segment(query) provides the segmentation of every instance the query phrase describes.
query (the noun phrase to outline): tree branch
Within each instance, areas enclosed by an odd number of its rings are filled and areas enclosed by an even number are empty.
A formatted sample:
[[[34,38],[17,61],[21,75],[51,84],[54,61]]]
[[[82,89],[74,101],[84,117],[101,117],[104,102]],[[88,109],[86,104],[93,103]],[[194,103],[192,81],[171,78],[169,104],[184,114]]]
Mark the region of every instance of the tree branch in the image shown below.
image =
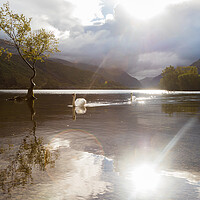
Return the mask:
[[[20,56],[28,66],[29,68],[33,70],[34,68],[24,57],[21,53],[19,48],[17,44],[15,43],[17,42],[14,42],[18,52]]]

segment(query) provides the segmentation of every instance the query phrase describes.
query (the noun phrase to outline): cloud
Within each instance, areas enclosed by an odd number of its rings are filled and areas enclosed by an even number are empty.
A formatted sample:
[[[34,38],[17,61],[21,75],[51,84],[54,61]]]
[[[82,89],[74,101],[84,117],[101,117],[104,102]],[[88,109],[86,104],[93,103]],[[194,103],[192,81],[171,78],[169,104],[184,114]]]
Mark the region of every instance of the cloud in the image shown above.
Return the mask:
[[[138,77],[144,77],[149,74],[151,75],[149,76],[156,76],[160,74],[165,67],[172,65],[172,63],[176,63],[176,65],[183,65],[187,63],[188,62],[187,59],[180,59],[176,53],[172,52],[151,52],[153,53],[148,53],[140,54],[136,63],[133,73]],[[190,62],[189,64],[191,64]],[[141,69],[142,67],[142,71]]]
[[[162,14],[147,21],[140,21],[131,17],[122,7],[116,7],[114,11],[114,19],[99,26],[93,26],[83,27],[83,28],[77,37],[71,37],[67,39],[65,45],[74,46],[69,48],[72,53],[71,55],[75,60],[87,62],[100,65],[103,60],[104,62],[104,66],[117,66],[125,68],[128,72],[137,77],[142,78],[142,76],[154,76],[159,74],[166,66],[173,65],[188,65],[199,58],[199,50],[198,50],[200,41],[199,37],[200,29],[200,23],[198,19],[200,18],[200,5],[198,1],[191,1],[169,6]]]
[[[29,0],[10,0],[10,6],[19,13],[23,13],[29,17],[33,17],[33,28],[43,27],[54,31],[57,36],[60,37],[60,48],[61,52],[56,56],[73,61],[84,62],[99,65],[106,67],[117,66],[123,68],[128,72],[138,78],[142,78],[146,76],[153,76],[157,75],[168,65],[189,65],[200,57],[199,47],[200,45],[200,2],[196,0],[179,1],[179,3],[170,5],[164,9],[162,13],[147,20],[140,20],[128,13],[120,4],[116,5],[116,0],[88,0],[84,1],[78,0],[37,0],[33,1]]]

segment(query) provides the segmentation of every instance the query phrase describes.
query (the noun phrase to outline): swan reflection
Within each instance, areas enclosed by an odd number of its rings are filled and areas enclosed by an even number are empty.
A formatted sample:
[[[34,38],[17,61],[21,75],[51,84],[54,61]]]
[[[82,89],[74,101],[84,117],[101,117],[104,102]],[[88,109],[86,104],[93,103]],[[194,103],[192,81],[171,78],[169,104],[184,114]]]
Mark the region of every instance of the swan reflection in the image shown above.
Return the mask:
[[[76,114],[85,114],[87,110],[86,107],[76,107],[75,110]]]
[[[86,107],[73,107],[72,110],[72,116],[73,120],[76,120],[76,114],[85,114],[87,110]]]

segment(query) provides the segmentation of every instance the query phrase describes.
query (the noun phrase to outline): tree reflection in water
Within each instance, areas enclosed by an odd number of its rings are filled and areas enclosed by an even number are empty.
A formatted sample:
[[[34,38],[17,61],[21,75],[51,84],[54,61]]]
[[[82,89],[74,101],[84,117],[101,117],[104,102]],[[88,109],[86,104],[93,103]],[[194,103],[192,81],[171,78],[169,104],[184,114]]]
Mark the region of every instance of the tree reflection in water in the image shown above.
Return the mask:
[[[10,194],[12,190],[19,186],[23,186],[29,184],[33,182],[32,174],[34,169],[38,169],[41,171],[45,171],[49,167],[53,168],[55,165],[55,161],[58,159],[59,153],[58,151],[50,151],[50,148],[44,144],[42,137],[36,137],[36,126],[37,128],[36,122],[34,119],[35,114],[34,104],[34,100],[30,100],[32,101],[27,101],[27,104],[30,110],[31,114],[31,120],[33,123],[33,127],[29,134],[24,137],[21,143],[18,148],[11,157],[12,158],[8,165],[3,168],[5,169],[0,169],[0,187],[5,194]],[[12,146],[9,146],[9,148],[1,148],[0,154],[5,154],[5,156],[12,154]]]

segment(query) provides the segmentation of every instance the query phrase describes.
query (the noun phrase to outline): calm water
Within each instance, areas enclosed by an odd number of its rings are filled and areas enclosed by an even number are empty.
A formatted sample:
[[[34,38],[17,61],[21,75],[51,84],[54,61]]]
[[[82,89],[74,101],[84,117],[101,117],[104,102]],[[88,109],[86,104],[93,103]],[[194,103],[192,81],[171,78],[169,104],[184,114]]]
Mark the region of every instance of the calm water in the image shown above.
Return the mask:
[[[133,91],[136,98],[132,103],[130,99],[130,91],[101,91],[97,90],[93,91],[80,90],[76,92],[78,97],[84,97],[88,102],[85,109],[71,109],[73,90],[42,90],[36,91],[37,101],[28,103],[24,102],[10,102],[5,99],[25,91],[0,91],[0,199],[55,200],[89,200],[93,199],[116,200],[130,200],[134,199],[159,200],[193,200],[200,199],[200,92],[173,92],[169,93],[165,91]]]

